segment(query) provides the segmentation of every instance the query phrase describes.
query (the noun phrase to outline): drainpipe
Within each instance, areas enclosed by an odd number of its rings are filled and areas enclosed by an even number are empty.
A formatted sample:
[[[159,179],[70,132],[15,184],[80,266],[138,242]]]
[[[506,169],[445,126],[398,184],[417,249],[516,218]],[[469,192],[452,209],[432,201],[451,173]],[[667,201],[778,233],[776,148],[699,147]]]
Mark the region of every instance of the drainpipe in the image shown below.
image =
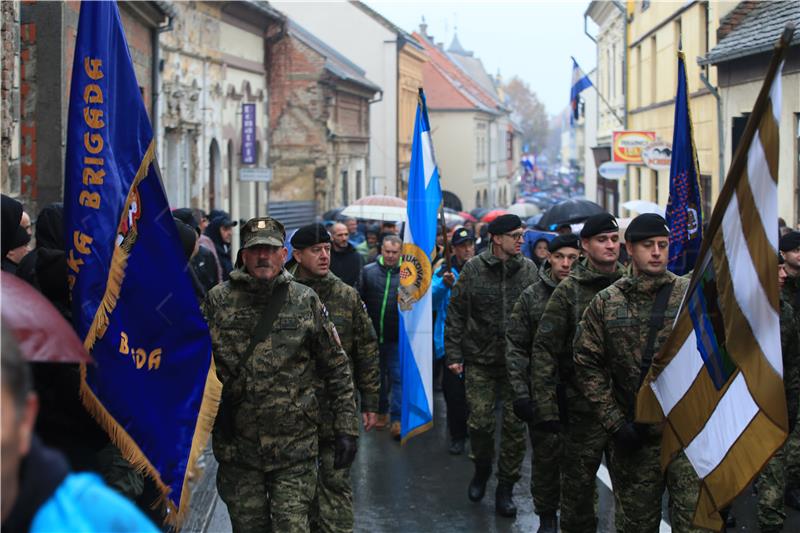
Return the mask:
[[[710,83],[706,76],[701,71],[700,75],[700,79],[705,86],[715,98],[717,110],[717,121],[718,151],[718,177],[720,189],[721,190],[725,178],[724,171],[724,134],[721,96],[718,90],[712,85]],[[699,63],[701,58],[697,58]]]
[[[617,0],[615,0],[611,3],[622,13],[623,19],[623,51],[622,80],[622,87],[624,95],[623,102],[623,125],[624,129],[628,129],[628,103],[627,99],[628,93],[627,79],[628,47],[628,17],[626,8]]]
[[[174,15],[167,15],[168,24],[156,28],[151,33],[153,64],[151,71],[152,99],[152,116],[151,118],[153,133],[156,140],[156,153],[160,155],[161,151],[160,141],[162,140],[159,129],[160,127],[160,117],[159,102],[161,73],[162,67],[161,62],[159,37],[161,33],[173,30]]]

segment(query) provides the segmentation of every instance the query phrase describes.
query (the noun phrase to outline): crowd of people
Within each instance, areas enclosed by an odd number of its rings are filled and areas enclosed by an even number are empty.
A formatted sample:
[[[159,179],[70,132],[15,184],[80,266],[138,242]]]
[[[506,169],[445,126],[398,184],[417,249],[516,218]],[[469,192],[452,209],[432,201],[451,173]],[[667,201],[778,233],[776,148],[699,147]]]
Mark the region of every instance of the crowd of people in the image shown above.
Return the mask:
[[[616,528],[625,532],[659,531],[663,491],[669,492],[669,519],[674,531],[694,531],[691,523],[700,482],[684,454],[673,459],[665,475],[660,471],[661,427],[634,422],[636,393],[654,357],[667,338],[690,279],[667,271],[671,231],[659,214],[639,215],[621,232],[616,217],[605,213],[589,217],[576,234],[566,225],[556,235],[527,230],[517,215],[501,215],[487,223],[442,226],[438,236],[432,278],[434,381],[447,403],[448,453],[470,455],[475,472],[466,490],[469,501],[482,501],[490,475],[496,471],[495,512],[502,517],[516,517],[513,489],[519,479],[528,444],[532,447],[531,494],[542,532],[594,532],[597,527],[595,475],[604,458],[613,483]],[[354,515],[349,469],[356,455],[360,431],[384,430],[400,441],[402,381],[398,351],[398,293],[403,246],[397,224],[344,219],[306,225],[288,235],[281,222],[267,216],[236,222],[225,212],[183,208],[172,211],[197,297],[209,326],[216,370],[224,389],[211,443],[219,466],[216,481],[219,495],[227,505],[234,531],[353,531]],[[26,509],[29,531],[49,501],[71,477],[67,470],[99,472],[88,481],[101,490],[107,485],[137,504],[156,524],[164,517],[150,507],[154,495],[147,479],[130,467],[81,406],[78,397],[79,376],[74,365],[33,367],[32,378],[18,377],[27,367],[3,330],[3,530]],[[757,478],[759,525],[762,531],[780,531],[786,516],[784,503],[800,509],[800,436],[796,427],[800,397],[800,233],[781,225],[778,280],[781,287],[781,336],[791,437]],[[66,319],[70,319],[61,205],[48,206],[36,216],[34,247],[30,219],[17,201],[2,196],[2,271],[23,278],[48,298]],[[39,469],[63,456],[51,482],[33,506],[11,483],[29,470],[25,465],[45,453]],[[25,402],[36,392],[40,400],[40,416],[34,425]],[[121,505],[121,514],[136,526],[146,519],[132,506]],[[6,440],[16,438],[19,460],[6,466]],[[232,242],[238,228],[240,248],[234,257]],[[8,420],[20,420],[15,431],[7,431]],[[7,415],[7,407],[22,413],[15,419]],[[499,412],[499,449],[495,446]]]

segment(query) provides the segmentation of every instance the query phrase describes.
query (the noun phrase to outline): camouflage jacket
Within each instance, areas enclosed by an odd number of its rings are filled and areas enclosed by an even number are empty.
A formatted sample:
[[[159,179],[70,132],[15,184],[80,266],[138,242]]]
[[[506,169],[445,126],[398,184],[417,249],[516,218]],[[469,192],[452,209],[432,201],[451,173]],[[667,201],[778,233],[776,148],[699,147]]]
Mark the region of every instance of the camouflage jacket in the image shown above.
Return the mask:
[[[360,395],[362,412],[378,412],[379,374],[379,362],[377,336],[365,307],[356,289],[346,284],[330,272],[326,276],[319,278],[296,278],[297,281],[313,289],[329,312],[349,361],[356,388]],[[317,391],[321,414],[320,438],[330,440],[335,436],[333,429],[334,417],[330,400],[326,397],[322,381],[318,380]]]
[[[510,383],[517,399],[530,398],[531,371],[531,358],[534,337],[537,330],[539,321],[547,303],[558,283],[551,275],[552,271],[549,262],[544,262],[538,272],[538,279],[523,291],[513,308],[506,333],[506,365]]]
[[[689,285],[689,281],[668,271],[658,276],[640,275],[622,278],[596,296],[585,311],[574,340],[574,357],[576,377],[576,384],[590,404],[607,431],[612,434],[627,421],[634,421],[636,398],[640,384],[642,354],[647,342],[651,311],[659,289],[666,284],[673,283],[661,328],[657,332],[651,356],[655,356],[670,334],[683,297]]]
[[[800,313],[800,276],[787,278],[781,294],[796,312]]]
[[[281,468],[317,456],[319,411],[315,387],[316,373],[323,379],[334,412],[336,433],[358,436],[352,378],[347,357],[339,344],[325,309],[312,289],[293,281],[291,275],[284,271],[272,281],[257,280],[240,268],[230,273],[230,280],[214,287],[204,301],[203,312],[209,325],[217,374],[224,387],[235,387],[243,392],[233,415],[235,435],[228,438],[218,431],[214,431],[213,446],[215,455],[220,462],[234,462],[265,471]],[[276,285],[289,283],[286,300],[275,321],[269,337],[256,346],[252,355],[236,373],[241,360],[247,349],[251,335]]]
[[[602,273],[590,266],[587,259],[575,263],[569,276],[555,288],[542,314],[534,341],[531,359],[531,392],[539,418],[538,422],[559,420],[559,413],[556,388],[561,382],[564,386],[566,400],[570,410],[591,413],[590,409],[573,383],[574,373],[572,343],[576,330],[585,309],[594,296],[620,278],[623,274],[623,267],[619,263],[614,273]]]
[[[800,318],[797,311],[783,295],[780,304],[780,326],[785,389],[786,389],[787,408],[789,420],[797,420],[800,403]]]
[[[490,248],[465,263],[458,281],[451,290],[445,327],[445,352],[448,364],[463,363],[492,367],[505,373],[505,330],[510,318],[512,307],[523,290],[536,280],[536,265],[520,253],[504,262],[492,254]]]

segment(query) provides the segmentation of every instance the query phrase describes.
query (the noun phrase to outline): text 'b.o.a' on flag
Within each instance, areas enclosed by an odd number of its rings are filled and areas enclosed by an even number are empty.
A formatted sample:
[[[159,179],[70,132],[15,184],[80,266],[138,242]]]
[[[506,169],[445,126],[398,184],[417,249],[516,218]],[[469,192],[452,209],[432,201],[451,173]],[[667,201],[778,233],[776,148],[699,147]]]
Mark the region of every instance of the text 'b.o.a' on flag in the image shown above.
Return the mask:
[[[694,520],[696,526],[719,531],[724,527],[719,512],[741,493],[786,440],[788,427],[780,333],[777,264],[778,218],[778,138],[781,103],[781,70],[792,32],[785,32],[774,54],[765,79],[715,207],[697,259],[692,280],[671,335],[655,360],[638,396],[637,421],[656,423],[666,419],[662,444],[662,467],[666,467],[676,454],[683,450],[702,482]]]
[[[153,135],[132,65],[116,2],[86,2],[81,3],[70,92],[64,200],[64,220],[74,327],[97,364],[82,367],[81,396],[85,406],[107,432],[126,460],[154,480],[167,507],[167,521],[177,525],[188,508],[188,475],[206,445],[220,395],[212,363],[210,335],[199,308],[177,232],[158,173]]]

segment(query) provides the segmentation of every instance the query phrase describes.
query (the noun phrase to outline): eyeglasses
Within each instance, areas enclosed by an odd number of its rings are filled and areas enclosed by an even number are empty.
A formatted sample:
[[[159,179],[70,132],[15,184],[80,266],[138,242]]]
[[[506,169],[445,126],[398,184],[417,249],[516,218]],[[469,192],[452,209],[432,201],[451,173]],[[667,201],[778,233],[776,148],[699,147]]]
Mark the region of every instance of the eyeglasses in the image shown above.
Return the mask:
[[[523,240],[522,239],[524,235],[524,232],[516,232],[514,233],[509,233],[503,234],[506,236],[511,238],[515,241]]]

